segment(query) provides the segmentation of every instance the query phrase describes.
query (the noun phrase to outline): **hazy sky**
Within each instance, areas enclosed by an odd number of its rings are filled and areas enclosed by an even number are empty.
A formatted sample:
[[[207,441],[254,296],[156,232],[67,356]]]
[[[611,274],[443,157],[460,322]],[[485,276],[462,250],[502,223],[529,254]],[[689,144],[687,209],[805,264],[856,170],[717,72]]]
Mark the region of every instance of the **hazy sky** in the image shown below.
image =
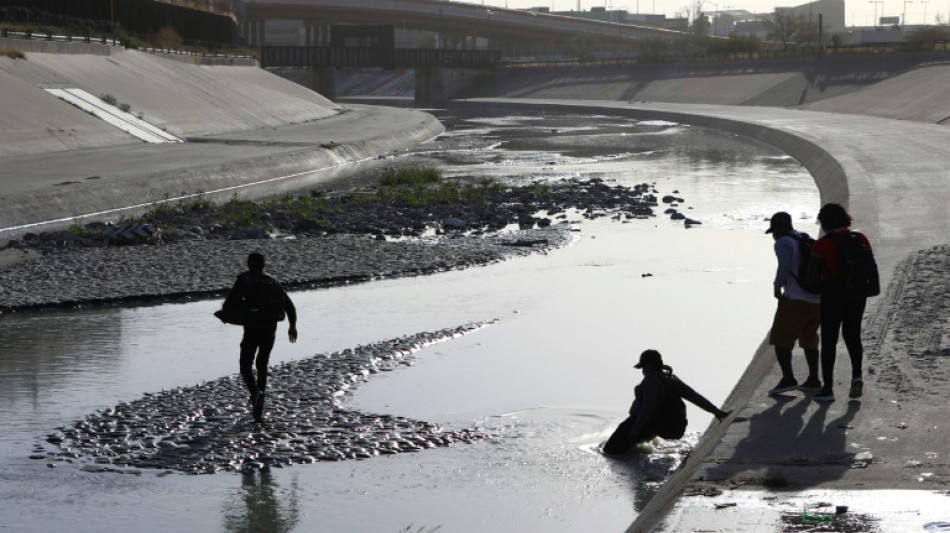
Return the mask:
[[[950,0],[908,0],[905,5],[904,0],[845,0],[845,21],[847,25],[863,26],[872,24],[875,19],[875,10],[878,16],[901,16],[906,6],[906,24],[923,24],[926,15],[926,23],[933,24],[935,15],[941,13],[945,24],[950,14]],[[673,16],[678,12],[685,12],[684,7],[695,5],[695,0],[580,0],[581,10],[588,11],[592,6],[605,7],[609,9],[624,9],[632,13],[653,13]],[[743,9],[753,12],[772,12],[776,6],[794,6],[804,4],[807,0],[721,0],[717,2],[705,0],[702,10],[713,13],[717,8],[721,10],[732,9]],[[577,10],[578,0],[482,0],[483,4],[516,9],[535,7],[547,7],[557,11]],[[463,0],[467,3],[479,3],[479,0]]]

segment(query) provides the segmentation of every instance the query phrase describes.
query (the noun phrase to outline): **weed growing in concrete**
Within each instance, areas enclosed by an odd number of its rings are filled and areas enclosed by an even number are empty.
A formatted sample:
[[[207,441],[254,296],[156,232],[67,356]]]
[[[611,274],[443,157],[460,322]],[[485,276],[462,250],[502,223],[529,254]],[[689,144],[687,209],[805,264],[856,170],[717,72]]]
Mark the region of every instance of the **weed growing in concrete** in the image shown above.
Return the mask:
[[[116,107],[122,111],[127,113],[131,111],[131,106],[126,103],[120,103],[114,95],[110,94],[105,94],[101,96],[100,95],[100,99],[107,104]]]
[[[2,48],[0,48],[0,56],[4,56],[13,59],[26,59],[24,53],[18,50]]]

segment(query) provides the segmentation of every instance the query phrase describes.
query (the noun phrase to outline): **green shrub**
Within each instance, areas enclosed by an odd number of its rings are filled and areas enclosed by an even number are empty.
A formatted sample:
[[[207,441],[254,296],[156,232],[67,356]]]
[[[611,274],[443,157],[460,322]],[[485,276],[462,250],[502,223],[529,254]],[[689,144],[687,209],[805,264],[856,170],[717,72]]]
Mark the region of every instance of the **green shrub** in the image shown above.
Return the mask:
[[[96,231],[90,229],[84,225],[83,225],[81,220],[74,220],[66,229],[66,231],[74,235],[81,237],[90,237],[96,235]]]
[[[220,206],[218,219],[221,224],[227,227],[252,226],[262,212],[261,206],[250,201],[242,200],[234,196],[221,206]]]
[[[441,172],[437,169],[432,167],[416,166],[397,169],[389,167],[384,170],[379,182],[383,186],[393,186],[423,184],[433,183],[438,182],[441,178]]]

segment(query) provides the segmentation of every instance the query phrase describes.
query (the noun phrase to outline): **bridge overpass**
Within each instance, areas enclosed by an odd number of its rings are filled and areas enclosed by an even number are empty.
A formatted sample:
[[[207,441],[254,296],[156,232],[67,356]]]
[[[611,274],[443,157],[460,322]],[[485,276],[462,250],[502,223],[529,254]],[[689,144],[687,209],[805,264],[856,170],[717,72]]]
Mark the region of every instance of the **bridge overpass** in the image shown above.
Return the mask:
[[[436,32],[444,35],[488,38],[493,43],[522,43],[533,40],[540,42],[566,41],[577,36],[591,37],[601,42],[616,43],[631,43],[643,38],[681,36],[681,32],[659,28],[586,19],[543,13],[516,10],[445,0],[244,0],[245,11],[240,33],[251,46],[274,44],[265,42],[265,24],[270,20],[302,21],[305,35],[303,46],[326,46],[329,41],[329,26],[335,24],[393,24],[411,29]]]

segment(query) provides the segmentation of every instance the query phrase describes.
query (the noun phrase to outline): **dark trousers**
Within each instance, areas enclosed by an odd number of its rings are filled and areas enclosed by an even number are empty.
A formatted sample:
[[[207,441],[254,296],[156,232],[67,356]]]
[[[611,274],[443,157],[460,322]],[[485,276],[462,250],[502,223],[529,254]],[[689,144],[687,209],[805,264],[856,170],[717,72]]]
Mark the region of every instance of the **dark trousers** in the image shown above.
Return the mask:
[[[259,391],[264,391],[266,386],[269,357],[275,342],[276,322],[272,327],[268,326],[262,327],[245,327],[244,334],[240,346],[240,373],[250,393],[255,394]],[[253,370],[256,360],[256,378]]]
[[[850,357],[852,370],[852,379],[862,376],[863,354],[863,347],[861,339],[861,329],[863,316],[866,305],[866,298],[853,296],[831,291],[823,291],[821,295],[820,327],[821,331],[821,352],[820,356],[823,382],[827,388],[833,385],[836,348],[839,336],[839,330],[844,340]]]
[[[651,431],[649,427],[644,430],[643,434],[639,435],[631,435],[630,431],[635,421],[635,417],[631,416],[623,421],[613,433],[604,445],[603,450],[605,454],[619,455],[624,453],[632,446],[640,442],[651,440],[656,437],[656,433]]]

